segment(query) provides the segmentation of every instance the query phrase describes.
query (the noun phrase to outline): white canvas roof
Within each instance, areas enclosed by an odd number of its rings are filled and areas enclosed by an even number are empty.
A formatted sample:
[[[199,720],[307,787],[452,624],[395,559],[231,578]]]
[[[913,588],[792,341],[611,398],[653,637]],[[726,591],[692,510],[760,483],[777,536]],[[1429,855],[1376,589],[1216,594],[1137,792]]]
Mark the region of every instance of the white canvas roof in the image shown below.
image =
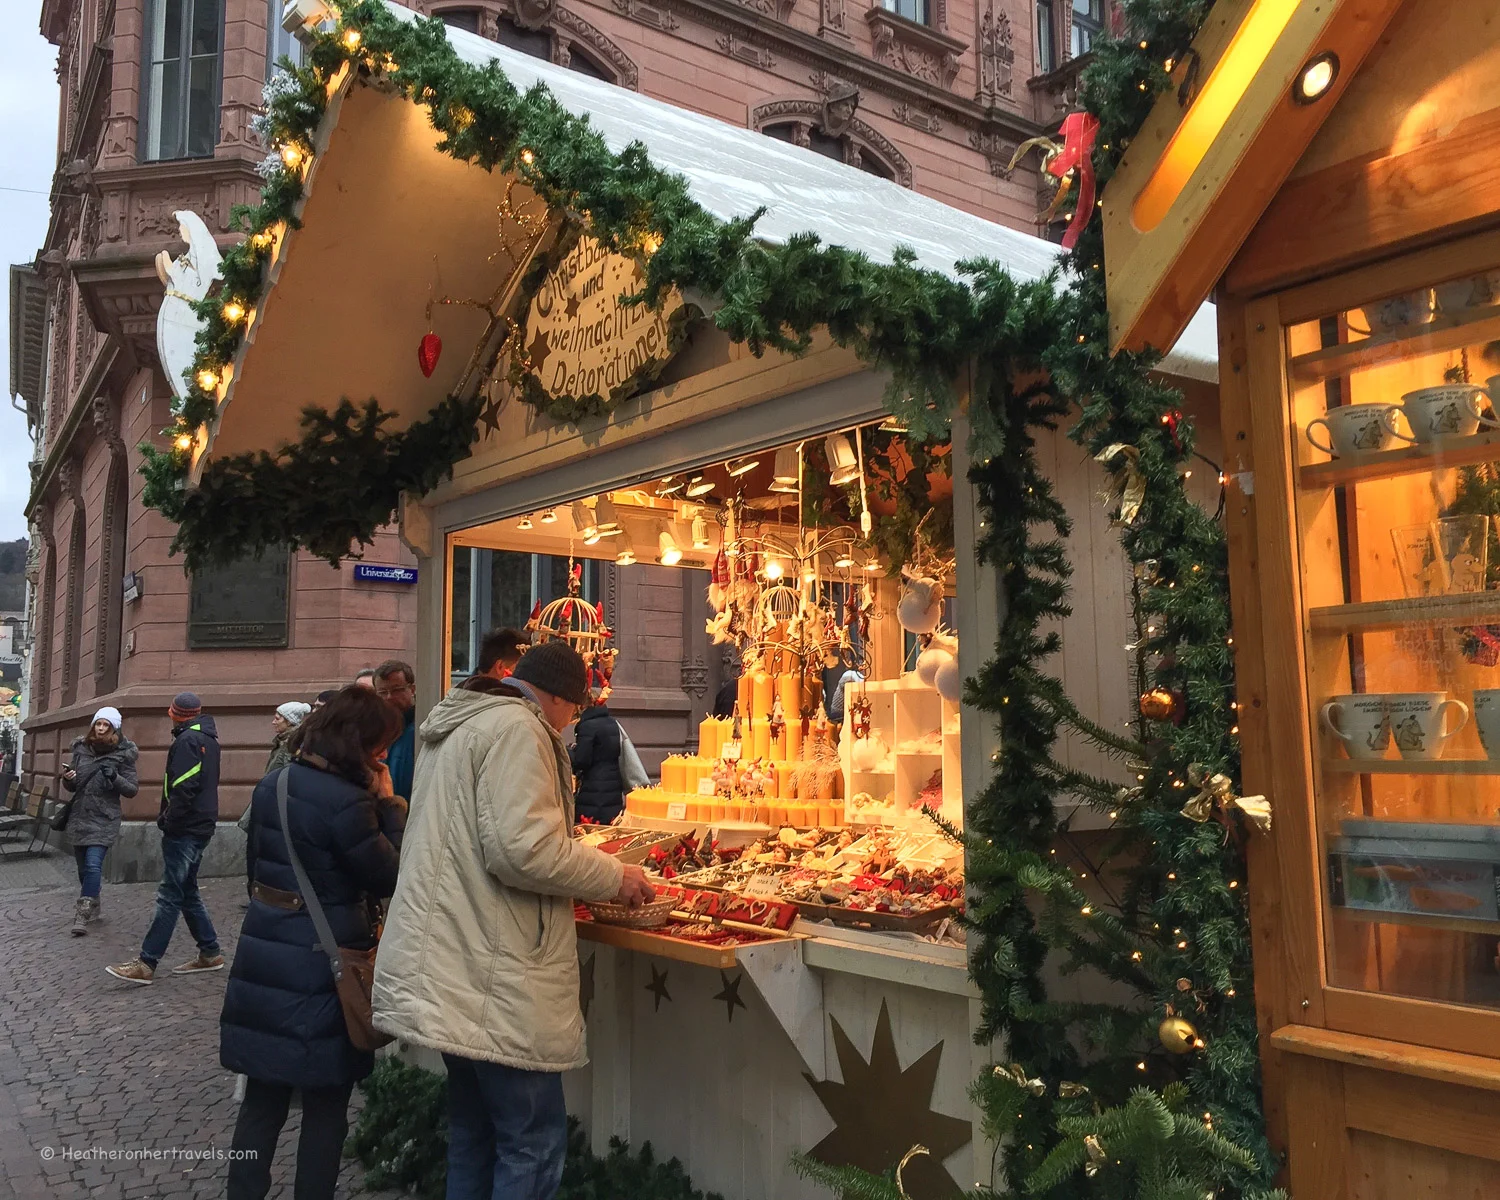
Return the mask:
[[[469,166],[439,151],[424,108],[379,90],[350,83],[324,118],[300,216],[304,227],[289,233],[272,270],[272,284],[240,355],[208,449],[208,456],[271,448],[297,436],[299,413],[308,404],[327,409],[343,395],[358,403],[372,396],[397,414],[397,427],[416,419],[459,385],[488,326],[482,308],[441,306],[431,326],[426,308],[432,298],[496,296],[512,270],[497,250],[496,215],[507,177]],[[543,83],[566,109],[589,120],[614,153],[639,140],[657,165],[684,176],[694,200],[725,221],[765,210],[756,227],[759,238],[774,244],[806,232],[888,264],[899,247],[910,247],[920,265],[955,277],[961,261],[988,257],[1022,280],[1040,279],[1056,264],[1058,247],[802,148],[568,70],[452,27],[446,33],[457,54],[476,66],[495,61],[519,89]],[[1209,381],[1217,379],[1212,311],[1206,308],[1163,367],[1171,373]],[[429,327],[445,342],[444,358],[430,380],[413,375],[415,345]],[[408,8],[388,4],[403,21],[417,18]]]

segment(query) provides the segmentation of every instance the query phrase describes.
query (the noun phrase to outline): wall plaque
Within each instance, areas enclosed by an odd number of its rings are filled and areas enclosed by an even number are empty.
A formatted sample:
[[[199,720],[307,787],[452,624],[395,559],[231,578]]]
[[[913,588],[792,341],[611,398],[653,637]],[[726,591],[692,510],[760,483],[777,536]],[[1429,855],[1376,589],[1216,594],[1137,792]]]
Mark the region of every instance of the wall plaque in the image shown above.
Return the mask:
[[[671,291],[659,308],[622,303],[622,296],[638,293],[645,284],[643,267],[633,258],[609,252],[592,237],[583,236],[543,279],[531,301],[524,337],[515,357],[524,399],[556,418],[570,420],[604,413],[651,383],[679,348],[686,316],[681,296]]]
[[[283,648],[289,645],[289,551],[285,548],[267,549],[262,555],[219,566],[202,568],[191,573],[188,627],[189,649],[230,648]]]

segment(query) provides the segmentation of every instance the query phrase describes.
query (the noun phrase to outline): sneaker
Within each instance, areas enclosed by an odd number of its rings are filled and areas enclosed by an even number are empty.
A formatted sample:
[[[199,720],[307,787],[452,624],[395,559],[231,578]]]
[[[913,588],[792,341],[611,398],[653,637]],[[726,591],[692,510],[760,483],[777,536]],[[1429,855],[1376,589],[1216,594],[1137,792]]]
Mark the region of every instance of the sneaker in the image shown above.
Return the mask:
[[[145,985],[152,983],[154,976],[154,969],[139,959],[123,963],[109,965],[104,969],[113,977],[129,982]]]
[[[195,973],[216,971],[224,968],[225,962],[223,955],[207,956],[200,953],[196,958],[172,968],[172,975],[183,975]]]

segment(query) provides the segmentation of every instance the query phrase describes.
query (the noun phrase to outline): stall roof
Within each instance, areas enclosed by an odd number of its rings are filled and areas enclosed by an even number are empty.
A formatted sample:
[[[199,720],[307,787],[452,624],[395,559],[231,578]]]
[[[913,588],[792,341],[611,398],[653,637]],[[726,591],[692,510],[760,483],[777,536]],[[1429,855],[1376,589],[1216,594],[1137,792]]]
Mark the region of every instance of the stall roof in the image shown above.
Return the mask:
[[[445,359],[429,380],[413,371],[414,347],[428,328],[427,303],[436,292],[473,297],[496,295],[515,266],[474,251],[495,239],[495,214],[506,180],[438,152],[425,109],[353,82],[326,116],[301,215],[303,228],[289,233],[277,256],[270,288],[237,362],[207,448],[196,457],[195,474],[208,457],[279,446],[297,437],[300,412],[308,405],[327,407],[341,394],[357,401],[372,395],[396,414],[398,427],[417,419],[458,386],[485,331],[481,313],[472,308],[443,310]],[[587,118],[616,154],[639,141],[659,167],[682,174],[695,201],[725,221],[765,209],[755,229],[772,244],[806,232],[888,264],[900,246],[910,248],[920,265],[956,277],[962,260],[995,260],[1019,280],[1039,280],[1057,265],[1058,247],[1040,238],[996,224],[814,152],[573,72],[462,30],[446,30],[455,53],[476,67],[495,62],[519,89],[543,83],[568,111]],[[1212,319],[1194,336],[1184,337],[1163,370],[1210,382],[1217,378]],[[387,5],[403,21],[419,16],[401,5]]]

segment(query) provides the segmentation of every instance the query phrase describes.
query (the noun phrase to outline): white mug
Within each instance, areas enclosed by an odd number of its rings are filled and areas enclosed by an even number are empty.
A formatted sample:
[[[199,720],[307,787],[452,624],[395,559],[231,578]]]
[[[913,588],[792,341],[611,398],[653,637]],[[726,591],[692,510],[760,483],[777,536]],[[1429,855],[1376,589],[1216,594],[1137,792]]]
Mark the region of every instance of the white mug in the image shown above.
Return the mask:
[[[1433,760],[1441,758],[1446,742],[1467,724],[1470,709],[1459,700],[1449,699],[1444,692],[1389,693],[1386,698],[1392,737],[1402,758],[1410,760]],[[1460,715],[1455,726],[1445,729],[1444,712],[1454,708]]]
[[[1412,325],[1430,323],[1434,318],[1434,296],[1432,288],[1425,288],[1409,293],[1396,296],[1364,306],[1360,310],[1369,326],[1365,330],[1358,329],[1351,320],[1349,323],[1356,333],[1365,334],[1384,332]]]
[[[1475,689],[1472,695],[1472,711],[1480,741],[1489,760],[1500,760],[1500,689]]]
[[[1389,446],[1393,437],[1402,437],[1396,427],[1396,420],[1402,409],[1395,404],[1365,403],[1331,408],[1324,417],[1311,420],[1304,431],[1307,439],[1315,448],[1336,457],[1381,450]],[[1329,444],[1323,445],[1314,436],[1314,429],[1321,425],[1328,435]]]
[[[1485,391],[1477,385],[1459,383],[1418,389],[1402,395],[1401,406],[1414,434],[1411,438],[1397,432],[1396,437],[1422,444],[1431,443],[1445,438],[1469,436],[1477,432],[1481,424],[1491,428],[1500,428],[1500,421],[1481,416],[1481,407],[1487,397]]]
[[[1447,282],[1434,287],[1437,307],[1442,313],[1451,314],[1474,308],[1492,305],[1500,295],[1500,273],[1489,272]]]
[[[1384,694],[1350,694],[1332,697],[1322,708],[1320,714],[1322,723],[1329,732],[1343,743],[1351,759],[1378,759],[1383,757],[1390,744],[1391,728]]]

